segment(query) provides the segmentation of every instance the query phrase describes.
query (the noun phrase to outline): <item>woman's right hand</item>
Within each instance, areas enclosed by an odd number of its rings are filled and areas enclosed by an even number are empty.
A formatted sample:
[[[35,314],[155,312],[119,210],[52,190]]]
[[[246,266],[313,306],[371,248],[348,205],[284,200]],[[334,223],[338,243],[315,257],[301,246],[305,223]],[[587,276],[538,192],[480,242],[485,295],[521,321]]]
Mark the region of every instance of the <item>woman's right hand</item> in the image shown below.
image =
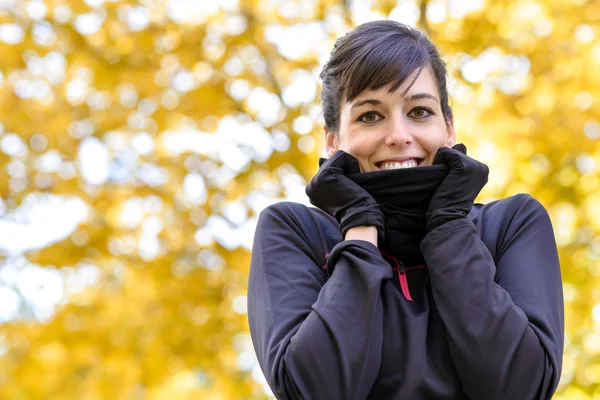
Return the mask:
[[[379,241],[383,240],[384,232],[384,216],[378,204],[368,192],[348,178],[346,175],[360,172],[358,161],[351,155],[341,150],[339,150],[325,162],[306,187],[306,192],[312,204],[336,218],[340,225],[340,229],[344,238],[349,229],[361,226],[372,226],[377,228]]]

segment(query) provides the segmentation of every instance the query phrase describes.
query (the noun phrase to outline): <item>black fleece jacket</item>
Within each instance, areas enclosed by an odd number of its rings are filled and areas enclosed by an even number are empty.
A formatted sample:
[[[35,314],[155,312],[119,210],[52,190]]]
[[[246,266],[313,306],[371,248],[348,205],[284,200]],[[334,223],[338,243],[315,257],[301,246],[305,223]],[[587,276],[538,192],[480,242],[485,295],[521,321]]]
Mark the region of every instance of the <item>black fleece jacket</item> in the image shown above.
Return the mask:
[[[343,241],[336,220],[321,210],[290,202],[282,202],[266,208],[259,217],[252,255],[248,291],[248,313],[251,335],[260,365],[272,390],[278,399],[358,399],[430,399],[511,400],[550,399],[558,384],[561,372],[564,330],[562,289],[559,262],[551,222],[543,206],[531,196],[522,194],[485,205],[476,204],[468,217],[444,224],[419,239],[423,265],[402,264],[402,252],[384,251],[365,241]]]

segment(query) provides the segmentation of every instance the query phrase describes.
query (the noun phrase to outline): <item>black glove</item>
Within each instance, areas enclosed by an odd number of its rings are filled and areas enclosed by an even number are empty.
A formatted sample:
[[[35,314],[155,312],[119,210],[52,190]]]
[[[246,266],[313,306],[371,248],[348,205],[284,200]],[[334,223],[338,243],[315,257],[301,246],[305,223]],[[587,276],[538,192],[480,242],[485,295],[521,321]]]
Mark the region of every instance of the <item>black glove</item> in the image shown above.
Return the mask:
[[[472,207],[475,199],[488,180],[489,168],[484,164],[471,158],[466,155],[466,147],[462,144],[457,144],[452,149],[444,147],[440,148],[434,158],[433,164],[446,164],[449,168],[449,172],[436,191],[431,199],[426,213],[427,223],[426,230],[428,232],[450,221],[461,218],[466,218]]]
[[[360,173],[359,161],[351,155],[339,149],[332,157],[322,162],[319,170],[306,187],[306,191],[311,203],[336,218],[340,225],[340,229],[343,237],[350,228],[361,226],[376,226],[378,233],[378,241],[382,241],[384,236],[384,216],[377,203],[368,192],[348,178],[346,174]]]

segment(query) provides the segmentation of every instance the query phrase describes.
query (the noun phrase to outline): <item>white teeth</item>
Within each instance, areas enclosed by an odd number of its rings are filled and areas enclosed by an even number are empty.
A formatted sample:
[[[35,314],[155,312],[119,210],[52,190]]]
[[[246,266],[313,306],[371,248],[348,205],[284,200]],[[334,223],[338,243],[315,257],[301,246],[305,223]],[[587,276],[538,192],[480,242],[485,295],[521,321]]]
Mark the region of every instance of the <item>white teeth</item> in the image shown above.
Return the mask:
[[[397,162],[386,162],[382,164],[380,164],[380,168],[386,170],[400,169],[407,168],[412,168],[417,167],[418,163],[414,160],[409,160],[401,163]]]

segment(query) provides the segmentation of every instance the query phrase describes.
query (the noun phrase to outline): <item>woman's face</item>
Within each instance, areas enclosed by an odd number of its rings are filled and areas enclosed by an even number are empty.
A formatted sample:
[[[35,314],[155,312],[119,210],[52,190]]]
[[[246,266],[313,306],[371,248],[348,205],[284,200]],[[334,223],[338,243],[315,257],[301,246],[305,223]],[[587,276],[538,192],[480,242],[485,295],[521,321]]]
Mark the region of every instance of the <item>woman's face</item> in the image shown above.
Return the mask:
[[[359,162],[362,173],[384,169],[407,168],[421,166],[430,166],[438,149],[442,147],[452,147],[455,143],[455,134],[452,120],[447,124],[442,113],[440,101],[435,79],[428,65],[422,71],[408,92],[402,96],[419,71],[414,71],[395,92],[388,93],[389,87],[365,91],[350,102],[344,103],[341,109],[339,131],[336,135],[326,127],[326,150],[328,157],[340,149],[354,156]]]

